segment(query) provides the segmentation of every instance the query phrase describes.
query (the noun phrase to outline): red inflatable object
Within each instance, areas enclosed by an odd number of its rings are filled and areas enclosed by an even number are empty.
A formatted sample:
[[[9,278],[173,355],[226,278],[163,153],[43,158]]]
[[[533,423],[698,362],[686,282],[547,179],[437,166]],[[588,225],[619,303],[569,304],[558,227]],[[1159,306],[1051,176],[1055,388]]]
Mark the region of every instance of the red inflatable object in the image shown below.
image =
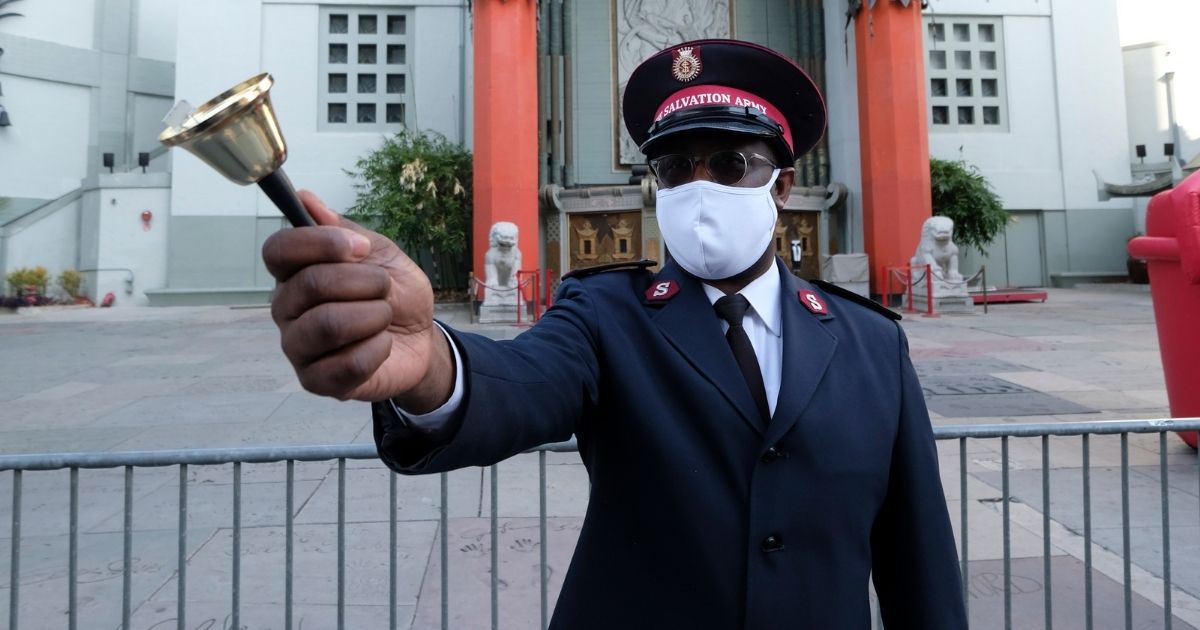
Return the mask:
[[[1172,417],[1200,417],[1200,320],[1196,317],[1200,310],[1200,171],[1190,176],[1173,189],[1159,193],[1150,202],[1147,213],[1147,236],[1131,239],[1128,248],[1130,256],[1148,261],[1152,298],[1170,409]],[[1180,433],[1180,437],[1193,448],[1197,448],[1197,432]]]

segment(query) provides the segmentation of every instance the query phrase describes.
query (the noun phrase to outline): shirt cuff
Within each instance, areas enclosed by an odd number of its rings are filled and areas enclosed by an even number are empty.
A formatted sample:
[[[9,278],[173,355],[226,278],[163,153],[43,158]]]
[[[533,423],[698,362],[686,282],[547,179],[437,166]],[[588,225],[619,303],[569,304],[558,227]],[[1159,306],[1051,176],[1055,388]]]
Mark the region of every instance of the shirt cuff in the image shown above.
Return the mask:
[[[439,322],[433,322],[446,337],[452,352],[455,369],[455,378],[453,390],[448,400],[435,410],[421,414],[411,413],[400,408],[393,400],[389,400],[397,414],[407,426],[427,432],[436,432],[446,427],[460,407],[463,397],[463,364],[460,352],[453,339]]]

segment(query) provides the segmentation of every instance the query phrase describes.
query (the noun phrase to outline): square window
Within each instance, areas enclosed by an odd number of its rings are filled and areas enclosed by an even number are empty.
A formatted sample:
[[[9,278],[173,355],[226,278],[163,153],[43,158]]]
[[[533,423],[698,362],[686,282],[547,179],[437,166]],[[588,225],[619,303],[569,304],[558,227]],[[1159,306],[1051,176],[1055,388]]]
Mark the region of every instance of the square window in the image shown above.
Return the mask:
[[[936,125],[947,125],[949,122],[949,110],[948,106],[934,106],[932,109],[932,122]]]
[[[373,34],[377,33],[377,17],[374,15],[360,15],[358,18],[358,34]]]
[[[377,47],[373,44],[360,44],[358,47],[358,64],[375,64],[377,59]]]
[[[970,42],[970,24],[953,24],[953,34],[955,42]]]
[[[402,35],[406,34],[406,15],[388,15],[387,20],[387,33],[393,35]]]
[[[334,34],[344,34],[348,33],[348,16],[345,14],[331,14],[329,24],[329,33]]]
[[[376,123],[376,105],[373,103],[359,103],[357,106],[357,123]]]
[[[980,67],[984,70],[997,70],[997,55],[995,51],[980,51],[979,55],[980,57]]]
[[[934,50],[929,52],[929,62],[931,68],[941,70],[946,69],[947,59],[945,51]]]
[[[330,123],[346,123],[347,107],[345,103],[331,103],[328,105],[327,120]]]
[[[971,97],[973,93],[972,79],[955,79],[956,89],[956,96],[961,97]]]
[[[978,32],[980,41],[985,42],[995,42],[995,29],[994,25],[988,24],[980,24],[978,27]]]
[[[406,49],[405,45],[399,44],[391,44],[387,46],[387,64],[393,64],[402,65],[406,63]]]
[[[930,23],[928,26],[928,31],[930,39],[935,42],[941,42],[945,40],[945,29],[943,24],[937,23]]]
[[[985,106],[982,108],[983,112],[983,123],[986,125],[1000,125],[1000,118],[999,107],[995,106]]]
[[[986,97],[998,97],[998,79],[981,79],[980,82],[981,92],[981,96]]]
[[[404,124],[405,112],[405,106],[401,103],[388,103],[386,106],[386,122],[390,124],[396,123],[400,124]]]
[[[947,79],[943,78],[931,79],[931,96],[936,97],[943,97],[948,96],[947,89]]]
[[[331,93],[345,93],[347,90],[347,74],[343,73],[332,73],[328,75],[328,91]]]
[[[971,106],[958,106],[957,111],[958,125],[974,125],[974,108]]]
[[[376,92],[376,74],[359,74],[357,77],[357,92],[360,94],[372,94]]]
[[[969,70],[972,68],[971,55],[970,51],[955,51],[954,55],[955,59],[955,68],[959,70]]]
[[[405,85],[405,74],[387,74],[387,80],[386,91],[390,94],[403,94],[406,92]]]
[[[334,64],[343,64],[347,63],[348,55],[348,49],[347,44],[330,44],[329,49],[329,63]]]

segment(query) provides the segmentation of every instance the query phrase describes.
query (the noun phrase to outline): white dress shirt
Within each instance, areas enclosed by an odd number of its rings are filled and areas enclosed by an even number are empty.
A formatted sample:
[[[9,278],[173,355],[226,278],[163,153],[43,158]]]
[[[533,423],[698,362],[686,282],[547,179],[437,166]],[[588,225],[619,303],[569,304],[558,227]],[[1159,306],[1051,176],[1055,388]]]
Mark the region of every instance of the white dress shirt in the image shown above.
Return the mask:
[[[781,381],[783,345],[782,339],[781,286],[780,272],[773,264],[769,269],[738,292],[748,300],[751,306],[743,320],[743,327],[753,347],[762,376],[771,415],[775,412]],[[712,304],[725,295],[722,291],[703,282],[703,290]],[[729,324],[722,319],[720,323],[723,332],[728,332]]]
[[[751,306],[743,321],[743,326],[750,340],[761,370],[770,412],[774,415],[781,384],[783,344],[782,340],[781,285],[780,271],[773,264],[769,269],[738,292],[747,298]],[[453,353],[456,372],[454,388],[448,400],[438,408],[425,414],[413,414],[396,407],[398,414],[414,427],[432,431],[442,427],[448,422],[461,403],[463,396],[463,374],[461,354],[450,335],[438,323],[438,327],[445,335]],[[725,294],[720,290],[702,282],[703,290],[712,304]],[[719,319],[723,334],[730,326],[718,317],[714,309],[712,316]]]

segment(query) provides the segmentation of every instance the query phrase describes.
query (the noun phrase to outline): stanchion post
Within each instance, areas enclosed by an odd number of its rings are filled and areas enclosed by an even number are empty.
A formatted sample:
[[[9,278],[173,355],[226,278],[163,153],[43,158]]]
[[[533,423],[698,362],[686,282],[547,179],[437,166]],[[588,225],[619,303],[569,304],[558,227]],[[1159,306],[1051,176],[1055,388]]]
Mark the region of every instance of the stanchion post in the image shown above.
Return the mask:
[[[925,264],[925,279],[927,287],[927,312],[922,316],[931,318],[938,317],[934,310],[933,291],[932,280],[933,280],[931,264]]]
[[[983,287],[984,307],[984,311],[987,315],[989,306],[988,295],[988,288],[986,280],[986,265],[981,265],[981,275]]]
[[[913,286],[912,266],[905,266],[907,282],[906,288],[907,302],[905,312],[910,313],[915,313]]]

